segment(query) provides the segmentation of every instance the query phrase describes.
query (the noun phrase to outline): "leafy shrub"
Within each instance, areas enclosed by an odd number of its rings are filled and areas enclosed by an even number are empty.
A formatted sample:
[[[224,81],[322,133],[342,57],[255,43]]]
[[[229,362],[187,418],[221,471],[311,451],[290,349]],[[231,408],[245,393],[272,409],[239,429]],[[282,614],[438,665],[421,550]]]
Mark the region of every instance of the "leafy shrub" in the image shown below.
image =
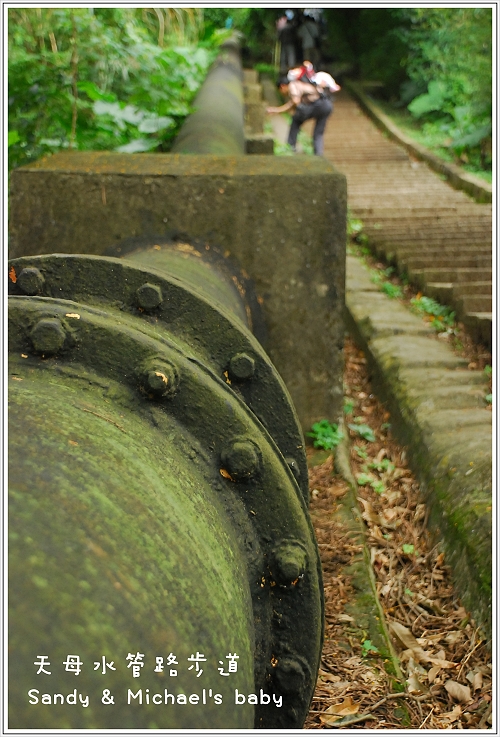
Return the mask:
[[[331,450],[339,445],[344,436],[337,424],[331,424],[328,420],[324,419],[313,424],[310,432],[306,433],[307,436],[313,438],[313,444],[315,448],[320,448],[326,450]]]
[[[148,9],[114,8],[58,8],[9,8],[9,85],[8,94],[9,144],[9,166],[13,167],[28,163],[45,154],[65,148],[136,151],[155,149],[167,150],[184,119],[190,112],[193,98],[215,56],[218,40],[216,35],[202,41],[197,40],[200,20],[199,10],[162,9],[163,26],[153,27]],[[170,11],[172,22],[167,24]]]

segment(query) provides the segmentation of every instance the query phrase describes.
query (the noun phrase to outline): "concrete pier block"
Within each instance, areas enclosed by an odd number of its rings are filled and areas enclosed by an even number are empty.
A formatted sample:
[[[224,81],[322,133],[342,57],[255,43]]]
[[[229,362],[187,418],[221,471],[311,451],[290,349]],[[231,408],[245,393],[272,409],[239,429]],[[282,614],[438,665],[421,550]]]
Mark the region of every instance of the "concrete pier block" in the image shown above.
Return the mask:
[[[253,280],[263,308],[268,334],[266,349],[288,387],[304,430],[322,417],[336,421],[342,414],[342,362],[345,261],[346,179],[321,157],[234,156],[161,154],[125,154],[102,152],[67,152],[44,158],[12,172],[10,210],[11,257],[57,252],[102,254],[112,248],[118,249],[134,240],[155,243],[156,239],[178,237],[204,239],[236,261]]]

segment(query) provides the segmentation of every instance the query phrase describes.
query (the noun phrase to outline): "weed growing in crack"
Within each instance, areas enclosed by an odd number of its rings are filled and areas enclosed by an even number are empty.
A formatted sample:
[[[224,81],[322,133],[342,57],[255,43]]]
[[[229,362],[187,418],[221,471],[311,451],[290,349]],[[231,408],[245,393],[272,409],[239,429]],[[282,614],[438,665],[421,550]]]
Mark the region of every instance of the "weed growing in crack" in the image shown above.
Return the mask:
[[[375,442],[376,438],[374,433],[372,429],[368,425],[364,424],[356,424],[352,423],[348,425],[349,429],[353,431],[357,435],[365,440],[369,442]]]
[[[455,312],[446,306],[442,305],[432,298],[422,295],[418,295],[410,301],[412,310],[417,314],[424,316],[430,316],[430,325],[437,330],[442,331],[448,328],[454,329],[455,324]]]

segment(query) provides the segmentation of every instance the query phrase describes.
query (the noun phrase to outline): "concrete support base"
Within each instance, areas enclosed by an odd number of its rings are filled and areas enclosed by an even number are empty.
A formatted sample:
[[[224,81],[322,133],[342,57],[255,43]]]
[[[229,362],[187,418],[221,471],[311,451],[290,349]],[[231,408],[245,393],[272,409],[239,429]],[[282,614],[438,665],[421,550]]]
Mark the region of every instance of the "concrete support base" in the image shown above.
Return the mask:
[[[11,182],[10,225],[11,257],[56,252],[100,254],[133,238],[150,239],[179,236],[203,239],[232,257],[253,280],[263,308],[268,334],[266,349],[289,390],[303,428],[308,429],[312,422],[325,418],[335,421],[342,413],[342,359],[345,262],[346,179],[321,157],[223,156],[209,155],[86,153],[59,153],[13,172]]]

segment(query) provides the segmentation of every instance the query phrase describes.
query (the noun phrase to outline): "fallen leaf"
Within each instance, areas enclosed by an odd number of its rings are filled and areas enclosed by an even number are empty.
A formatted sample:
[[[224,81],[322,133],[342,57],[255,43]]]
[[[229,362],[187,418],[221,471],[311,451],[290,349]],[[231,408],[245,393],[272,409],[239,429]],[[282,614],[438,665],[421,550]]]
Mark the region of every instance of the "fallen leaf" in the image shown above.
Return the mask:
[[[369,720],[374,720],[375,718],[371,713],[365,713],[367,714],[352,715],[344,717],[330,725],[336,728],[355,724],[363,722]]]
[[[471,693],[470,688],[450,679],[444,683],[445,688],[452,698],[461,703],[465,703],[471,700]]]
[[[483,684],[483,675],[480,671],[474,670],[467,673],[466,679],[471,683],[473,687],[473,691],[480,690]]]
[[[228,471],[227,471],[223,468],[220,469],[220,474],[225,478],[229,480],[234,481],[233,477],[230,475]]]
[[[341,680],[342,679],[338,676],[322,670],[320,668],[319,673],[319,674],[324,681],[337,682]]]
[[[436,657],[430,654],[425,651],[420,651],[419,656],[420,660],[424,660],[431,663],[436,666],[438,666],[445,669],[456,668],[459,664],[449,661],[442,658]]]
[[[347,696],[342,703],[328,707],[325,714],[345,716],[355,714],[359,711],[360,704],[355,704],[350,696]]]
[[[390,592],[391,591],[393,586],[393,582],[389,581],[383,586],[380,592],[380,596],[383,597],[387,596]]]
[[[389,627],[399,640],[404,644],[406,648],[416,651],[422,650],[422,649],[416,639],[408,628],[398,622],[390,622]]]
[[[441,669],[439,666],[432,666],[428,672],[428,683],[431,684],[433,683],[437,675]]]
[[[350,622],[354,622],[355,620],[354,618],[348,615],[343,613],[344,614],[339,614],[337,618],[339,621]]]
[[[386,499],[391,505],[396,502],[400,499],[402,495],[400,491],[396,490],[387,490],[381,494],[381,498]]]
[[[337,681],[339,682],[325,684],[324,683],[322,687],[327,690],[332,694],[337,691],[348,687],[352,684],[348,681]]]
[[[362,518],[367,522],[371,524],[384,526],[379,516],[374,510],[370,502],[359,496],[358,499],[364,506],[364,510],[362,513]]]
[[[354,667],[360,665],[362,661],[359,657],[353,657],[346,660],[344,664],[350,667]]]
[[[455,721],[461,716],[462,712],[460,705],[456,705],[452,711],[441,715],[441,718],[449,720],[451,722]]]
[[[330,715],[320,714],[320,719],[321,723],[327,726],[332,726],[338,721],[341,719],[340,715]]]
[[[17,281],[17,278],[15,269],[12,265],[9,270],[9,279],[14,283],[18,282]]]
[[[425,693],[426,689],[420,682],[417,677],[416,673],[412,673],[407,680],[409,694],[418,695]]]
[[[477,672],[474,677],[473,686],[473,691],[479,690],[482,689],[483,683],[483,676],[481,672]]]

